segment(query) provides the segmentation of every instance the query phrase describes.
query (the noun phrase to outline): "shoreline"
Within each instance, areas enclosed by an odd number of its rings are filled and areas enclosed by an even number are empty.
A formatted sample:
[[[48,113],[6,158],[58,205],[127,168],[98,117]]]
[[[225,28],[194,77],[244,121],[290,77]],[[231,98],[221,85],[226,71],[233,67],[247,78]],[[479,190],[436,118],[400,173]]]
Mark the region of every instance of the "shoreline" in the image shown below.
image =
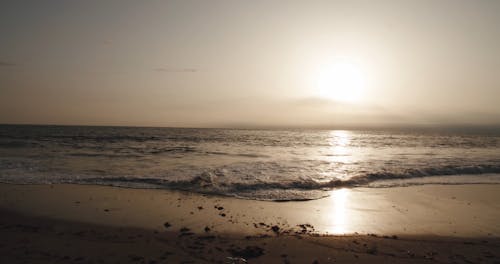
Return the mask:
[[[0,184],[1,235],[9,239],[0,244],[1,258],[10,263],[20,263],[21,249],[30,253],[25,261],[52,263],[56,260],[66,262],[118,262],[150,263],[193,261],[185,263],[239,263],[230,258],[242,257],[251,263],[312,263],[315,259],[320,263],[328,263],[334,259],[339,262],[394,263],[417,263],[435,260],[446,263],[451,262],[481,261],[494,263],[500,261],[500,204],[500,185],[433,185],[386,188],[358,188],[333,190],[331,196],[320,200],[279,202],[248,200],[167,190],[137,189],[88,185],[24,185]],[[83,257],[76,248],[92,252]],[[108,251],[104,252],[96,249],[96,245]],[[127,247],[136,254],[128,255]],[[42,256],[39,251],[51,256]]]
[[[331,191],[329,197],[314,200],[281,202],[253,200],[172,190],[122,188],[109,186],[68,184],[34,185],[0,184],[0,208],[28,215],[104,225],[115,226],[120,222],[122,226],[152,229],[160,229],[165,221],[188,224],[198,228],[205,222],[215,226],[223,226],[220,231],[226,233],[254,234],[256,230],[254,223],[280,224],[285,227],[295,227],[301,224],[310,224],[314,226],[317,233],[322,234],[384,233],[470,237],[493,236],[500,236],[500,226],[496,224],[500,218],[500,185],[495,184],[447,185],[428,185],[382,188],[343,188]]]

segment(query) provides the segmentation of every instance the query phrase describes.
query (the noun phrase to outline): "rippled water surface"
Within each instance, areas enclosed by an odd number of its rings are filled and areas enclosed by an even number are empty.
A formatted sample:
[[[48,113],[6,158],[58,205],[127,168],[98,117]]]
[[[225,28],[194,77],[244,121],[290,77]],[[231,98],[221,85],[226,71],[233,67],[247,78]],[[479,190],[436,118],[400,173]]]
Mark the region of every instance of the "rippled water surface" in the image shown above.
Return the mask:
[[[99,184],[143,188],[168,188],[235,196],[253,199],[290,200],[319,198],[328,194],[327,190],[338,187],[363,186],[398,186],[410,184],[438,183],[443,184],[472,183],[500,183],[500,138],[498,134],[442,132],[307,130],[256,130],[105,127],[53,126],[6,126],[0,126],[0,181],[12,183],[60,183]]]

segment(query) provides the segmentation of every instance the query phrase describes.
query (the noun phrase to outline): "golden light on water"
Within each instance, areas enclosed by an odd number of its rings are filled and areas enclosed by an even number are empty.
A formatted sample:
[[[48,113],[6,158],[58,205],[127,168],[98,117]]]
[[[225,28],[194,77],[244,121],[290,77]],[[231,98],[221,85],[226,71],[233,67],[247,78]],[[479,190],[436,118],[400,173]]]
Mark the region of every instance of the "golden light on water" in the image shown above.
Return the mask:
[[[329,224],[328,232],[334,234],[343,234],[347,232],[349,227],[349,218],[347,211],[350,190],[344,188],[342,189],[334,190],[329,198],[332,206],[327,216],[327,220]],[[351,141],[351,132],[342,130],[335,130],[330,132],[329,143],[329,161],[332,162],[344,164],[349,162],[352,157],[349,148]],[[336,175],[336,177],[340,177],[340,175]]]
[[[329,145],[330,143],[329,152],[329,162],[340,162],[345,163],[349,161],[351,157],[351,154],[349,150],[349,146],[351,141],[351,132],[342,130],[335,130],[330,132]]]
[[[343,148],[344,148],[349,145],[351,137],[351,133],[350,131],[342,130],[334,130],[330,132],[330,145],[334,147]]]

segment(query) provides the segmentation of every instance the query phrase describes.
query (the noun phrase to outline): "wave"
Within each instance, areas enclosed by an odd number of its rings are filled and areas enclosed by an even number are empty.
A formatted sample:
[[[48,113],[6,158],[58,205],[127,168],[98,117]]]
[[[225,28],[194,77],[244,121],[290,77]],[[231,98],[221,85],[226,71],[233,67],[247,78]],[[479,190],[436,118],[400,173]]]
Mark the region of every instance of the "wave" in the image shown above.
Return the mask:
[[[204,172],[192,178],[179,180],[170,180],[162,178],[154,178],[142,177],[138,178],[124,177],[101,177],[71,180],[72,183],[107,185],[122,187],[139,188],[171,189],[218,195],[232,196],[241,198],[278,201],[319,199],[328,195],[327,191],[337,188],[364,187],[393,187],[424,184],[463,184],[500,183],[500,166],[483,166],[430,168],[415,170],[406,170],[400,173],[388,172],[369,173],[356,176],[346,180],[337,179],[325,180],[320,180],[304,177],[292,180],[264,180],[257,178],[241,180],[229,179],[222,169],[218,169]]]
[[[206,151],[205,154],[217,155],[226,156],[246,157],[251,158],[268,158],[271,156],[267,155],[252,153],[230,153],[224,152],[210,151]]]
[[[318,131],[293,130],[289,131],[261,130],[193,129],[103,127],[13,126],[0,126],[0,181],[14,183],[55,183],[100,184],[138,188],[162,188],[232,196],[251,199],[274,200],[293,200],[316,199],[328,194],[328,190],[347,187],[402,186],[410,184],[440,183],[444,184],[500,182],[500,179],[487,175],[500,173],[500,135],[472,135],[467,134],[367,131]],[[458,177],[453,175],[468,175]]]
[[[417,169],[406,169],[401,172],[382,172],[368,173],[364,175],[355,177],[349,180],[356,184],[367,184],[371,182],[379,180],[396,179],[405,179],[426,177],[433,176],[460,175],[470,175],[491,174],[500,173],[500,165],[491,165],[486,165],[462,166],[451,166],[433,167]]]

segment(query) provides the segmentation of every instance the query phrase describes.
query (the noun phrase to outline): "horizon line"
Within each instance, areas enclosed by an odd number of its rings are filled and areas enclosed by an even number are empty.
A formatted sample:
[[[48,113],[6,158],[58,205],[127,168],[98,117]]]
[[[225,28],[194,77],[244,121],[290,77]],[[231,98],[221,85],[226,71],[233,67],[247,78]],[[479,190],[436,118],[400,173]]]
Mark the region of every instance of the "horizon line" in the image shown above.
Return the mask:
[[[131,128],[160,128],[183,129],[223,129],[246,130],[305,130],[309,129],[314,130],[382,130],[386,129],[390,130],[395,129],[415,129],[432,130],[436,129],[451,130],[488,130],[500,132],[500,124],[401,124],[361,125],[320,125],[302,126],[298,125],[294,126],[290,125],[276,125],[272,126],[268,125],[225,125],[203,126],[186,126],[164,125],[121,125],[111,124],[107,125],[97,124],[77,124],[39,123],[0,123],[0,126],[42,126],[65,127],[108,127]]]

